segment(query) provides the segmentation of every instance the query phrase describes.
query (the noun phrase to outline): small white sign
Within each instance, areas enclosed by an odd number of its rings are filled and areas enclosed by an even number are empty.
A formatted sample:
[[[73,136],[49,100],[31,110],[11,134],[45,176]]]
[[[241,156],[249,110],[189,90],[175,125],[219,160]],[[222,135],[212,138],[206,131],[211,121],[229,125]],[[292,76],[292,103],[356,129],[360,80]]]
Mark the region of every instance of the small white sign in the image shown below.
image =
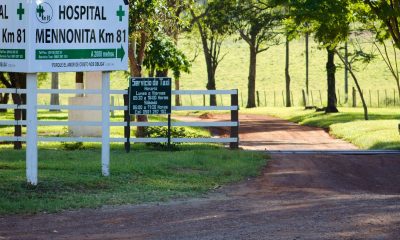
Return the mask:
[[[38,0],[1,0],[0,7],[0,71],[9,72],[61,72],[125,70],[129,67],[127,53],[128,47],[128,27],[129,9],[123,0]]]

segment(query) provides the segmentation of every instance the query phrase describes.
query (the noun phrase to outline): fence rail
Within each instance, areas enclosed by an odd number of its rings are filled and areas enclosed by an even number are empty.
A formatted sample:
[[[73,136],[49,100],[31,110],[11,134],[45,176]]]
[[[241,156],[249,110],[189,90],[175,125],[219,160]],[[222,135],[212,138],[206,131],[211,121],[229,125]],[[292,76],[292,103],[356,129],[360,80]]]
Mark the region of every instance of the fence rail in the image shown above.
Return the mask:
[[[226,122],[172,122],[170,127],[230,127],[235,128],[239,127],[239,120]],[[238,104],[230,106],[172,106],[172,111],[230,111],[237,112],[239,109]],[[200,143],[234,143],[238,144],[238,136],[227,138],[171,138],[171,143],[182,143],[186,142],[191,143],[197,142]],[[206,94],[211,95],[217,94],[224,95],[231,95],[233,100],[237,100],[238,96],[238,90],[180,90],[171,92],[175,95],[202,95]],[[104,125],[104,122],[84,121],[37,121],[37,126],[95,126],[100,127]],[[35,110],[78,110],[99,111],[103,111],[103,106],[84,106],[62,105],[36,105]],[[37,89],[37,94],[101,94],[102,90],[97,90],[53,89]],[[136,127],[167,127],[169,122],[129,122],[109,122],[108,127],[125,127],[129,126]],[[102,138],[46,137],[38,137],[38,142],[102,142]],[[0,126],[26,126],[29,121],[23,120],[14,121],[9,120],[0,120]],[[148,138],[129,138],[130,142],[135,143],[162,142],[166,142],[164,138],[146,139]],[[27,109],[27,105],[5,104],[0,104],[0,109]],[[27,93],[27,89],[0,89],[0,93],[23,94]],[[12,141],[23,142],[27,141],[25,137],[0,137],[0,142],[6,141],[11,143]],[[128,111],[128,106],[110,106],[110,111]],[[127,94],[128,90],[110,90],[108,94]],[[110,142],[126,142],[127,138],[110,138]]]

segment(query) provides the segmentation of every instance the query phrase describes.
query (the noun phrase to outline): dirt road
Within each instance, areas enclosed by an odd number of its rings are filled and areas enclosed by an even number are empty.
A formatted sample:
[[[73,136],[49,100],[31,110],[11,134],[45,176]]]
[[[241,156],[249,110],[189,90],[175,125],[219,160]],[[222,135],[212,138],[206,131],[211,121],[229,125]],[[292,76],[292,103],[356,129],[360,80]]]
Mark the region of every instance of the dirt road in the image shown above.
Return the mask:
[[[106,207],[101,209],[66,212],[58,214],[41,214],[33,216],[18,216],[0,217],[0,239],[161,239],[209,240],[222,239],[256,239],[287,240],[301,239],[314,240],[364,240],[381,239],[396,240],[400,239],[400,155],[351,156],[347,155],[282,155],[274,154],[261,176],[255,179],[250,179],[242,183],[226,187],[199,199],[184,201],[177,201],[165,204],[154,204],[134,206]],[[303,135],[308,137],[307,133],[312,131],[304,131]]]
[[[357,149],[355,146],[342,140],[331,137],[324,129],[313,127],[303,126],[281,119],[269,116],[249,115],[243,113],[240,117],[240,144],[244,149],[253,150],[353,150]],[[175,119],[185,121],[204,121],[208,122],[219,121],[226,121],[230,119],[230,115],[207,115],[207,118],[201,118],[194,116],[186,116],[174,117]],[[218,135],[230,133],[228,128],[212,128],[213,132]]]

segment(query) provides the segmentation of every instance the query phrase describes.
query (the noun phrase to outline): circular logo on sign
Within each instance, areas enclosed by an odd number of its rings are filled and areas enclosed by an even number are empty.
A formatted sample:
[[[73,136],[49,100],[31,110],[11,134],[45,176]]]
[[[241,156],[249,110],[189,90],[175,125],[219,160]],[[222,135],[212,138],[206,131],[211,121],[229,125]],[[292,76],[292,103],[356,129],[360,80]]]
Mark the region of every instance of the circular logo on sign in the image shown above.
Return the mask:
[[[39,22],[43,23],[47,23],[51,21],[53,17],[53,10],[50,4],[49,4],[45,2],[40,4],[39,4],[36,9],[36,16]]]

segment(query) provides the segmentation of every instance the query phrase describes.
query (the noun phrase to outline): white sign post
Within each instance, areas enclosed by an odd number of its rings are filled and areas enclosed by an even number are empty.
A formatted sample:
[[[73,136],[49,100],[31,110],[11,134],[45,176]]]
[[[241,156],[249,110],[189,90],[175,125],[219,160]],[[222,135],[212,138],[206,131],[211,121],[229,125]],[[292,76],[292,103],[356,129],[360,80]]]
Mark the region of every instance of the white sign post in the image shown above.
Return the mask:
[[[76,72],[103,71],[103,118],[102,171],[104,176],[109,176],[109,115],[110,71],[121,70],[127,70],[128,60],[127,52],[128,46],[128,27],[129,9],[124,0],[34,0],[1,0],[0,5],[0,72],[20,72],[27,73],[27,153],[26,157],[27,165],[27,177],[29,184],[37,185],[37,169],[38,165],[37,152],[37,72]]]

